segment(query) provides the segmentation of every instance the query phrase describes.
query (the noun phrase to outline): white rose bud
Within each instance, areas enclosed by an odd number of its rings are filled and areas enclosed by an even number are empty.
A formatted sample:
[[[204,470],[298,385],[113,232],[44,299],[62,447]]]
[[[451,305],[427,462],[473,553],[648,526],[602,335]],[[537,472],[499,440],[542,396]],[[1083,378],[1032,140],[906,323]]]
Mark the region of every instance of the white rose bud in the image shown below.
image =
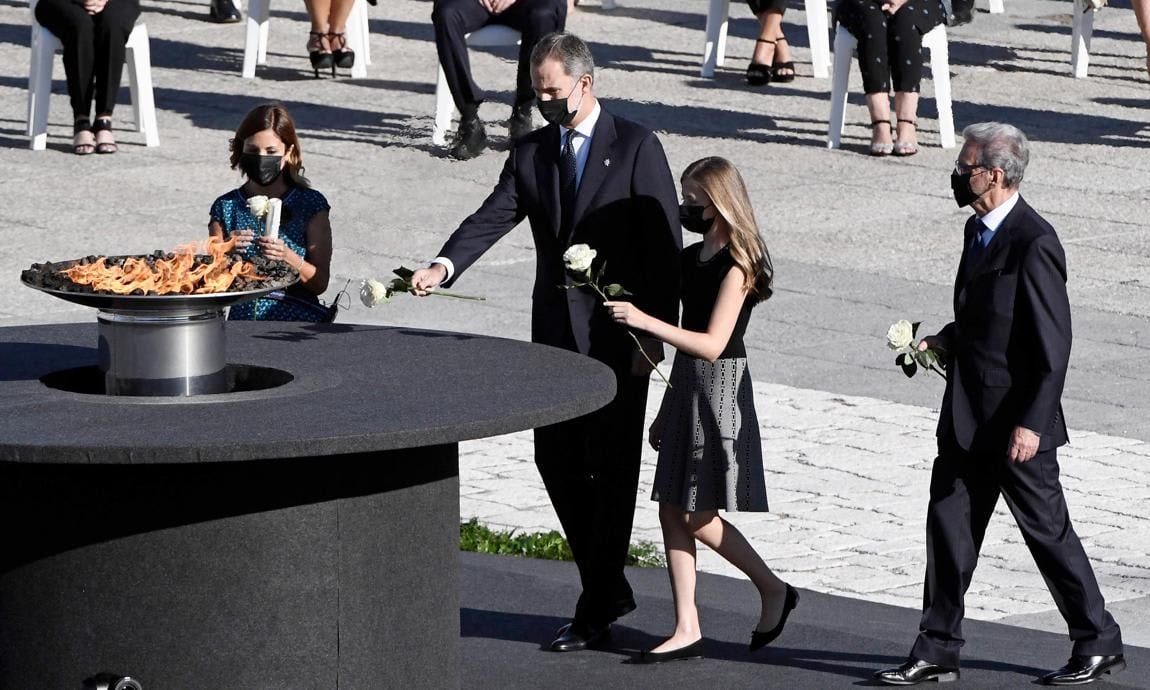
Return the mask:
[[[597,254],[596,250],[592,249],[588,244],[576,244],[567,249],[563,255],[563,260],[567,268],[574,273],[586,273],[590,271],[593,261]]]
[[[386,301],[386,287],[380,281],[373,279],[368,279],[361,282],[360,295],[361,302],[366,306],[370,308],[375,306],[381,302]]]
[[[893,350],[898,350],[906,348],[910,346],[914,337],[914,332],[913,325],[908,321],[904,320],[900,320],[890,326],[887,333],[888,347]]]
[[[267,214],[269,206],[269,197],[262,195],[255,195],[247,199],[248,207],[253,216],[257,218],[262,218]]]

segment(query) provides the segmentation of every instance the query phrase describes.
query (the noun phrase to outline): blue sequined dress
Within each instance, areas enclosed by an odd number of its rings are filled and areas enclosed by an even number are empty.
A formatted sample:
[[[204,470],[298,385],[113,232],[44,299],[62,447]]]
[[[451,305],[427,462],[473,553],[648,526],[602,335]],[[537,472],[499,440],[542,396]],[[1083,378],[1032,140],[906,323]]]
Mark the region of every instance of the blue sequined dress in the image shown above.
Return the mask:
[[[327,315],[327,308],[321,305],[316,295],[297,283],[286,290],[283,295],[275,295],[232,306],[229,310],[228,320],[308,321],[315,322],[331,320]],[[304,187],[292,186],[281,198],[282,206],[279,236],[292,251],[310,261],[306,251],[306,227],[316,214],[331,209],[326,199],[319,191]],[[263,221],[252,214],[242,190],[237,188],[216,199],[210,209],[210,218],[222,227],[225,239],[229,239],[234,232],[252,231],[257,238],[263,234]],[[253,242],[245,251],[244,256],[249,258],[259,254],[258,245]]]

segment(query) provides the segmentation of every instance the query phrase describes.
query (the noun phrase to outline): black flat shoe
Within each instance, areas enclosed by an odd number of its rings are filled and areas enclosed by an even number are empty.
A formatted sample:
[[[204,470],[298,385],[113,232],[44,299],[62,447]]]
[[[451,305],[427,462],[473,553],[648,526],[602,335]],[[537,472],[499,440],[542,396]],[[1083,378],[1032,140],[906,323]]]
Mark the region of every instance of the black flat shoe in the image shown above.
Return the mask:
[[[701,638],[695,642],[683,647],[677,649],[664,652],[656,652],[650,651],[642,652],[634,663],[641,664],[653,664],[671,661],[703,659],[703,639]]]
[[[1060,669],[1042,676],[1039,680],[1046,685],[1081,685],[1091,683],[1099,679],[1104,675],[1120,672],[1126,668],[1126,663],[1122,654],[1116,655],[1095,656],[1077,655],[1072,656],[1066,665]]]
[[[951,682],[959,680],[960,674],[959,669],[944,667],[911,656],[902,666],[877,672],[874,675],[874,679],[887,685],[908,686],[930,681],[943,682]]]
[[[590,625],[574,622],[561,627],[555,639],[549,645],[550,650],[556,652],[563,652],[580,651],[602,645],[609,641],[611,632],[610,625]]]
[[[749,85],[756,86],[764,86],[770,83],[772,75],[772,65],[754,62],[753,58],[746,71],[746,80]],[[766,39],[758,38],[757,42],[775,45],[775,41]]]
[[[486,147],[487,138],[482,122],[476,117],[475,119],[465,120],[461,122],[455,139],[449,152],[450,157],[459,160],[469,160],[479,155]]]
[[[797,605],[799,598],[799,594],[794,588],[787,584],[783,611],[779,620],[775,627],[768,631],[753,631],[751,641],[749,645],[749,651],[753,652],[767,645],[781,635],[790,613]]]

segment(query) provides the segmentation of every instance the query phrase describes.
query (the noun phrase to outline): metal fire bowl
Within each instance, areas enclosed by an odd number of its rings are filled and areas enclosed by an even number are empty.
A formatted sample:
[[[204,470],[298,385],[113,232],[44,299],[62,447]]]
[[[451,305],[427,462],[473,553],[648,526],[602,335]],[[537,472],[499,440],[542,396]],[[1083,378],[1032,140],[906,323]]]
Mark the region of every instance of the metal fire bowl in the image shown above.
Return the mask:
[[[85,293],[39,287],[22,280],[24,285],[61,299],[85,306],[107,311],[121,311],[167,313],[185,311],[205,311],[219,309],[261,297],[272,292],[285,289],[298,281],[298,276],[290,280],[264,286],[257,289],[235,292],[196,294],[136,295],[121,295],[101,293]]]

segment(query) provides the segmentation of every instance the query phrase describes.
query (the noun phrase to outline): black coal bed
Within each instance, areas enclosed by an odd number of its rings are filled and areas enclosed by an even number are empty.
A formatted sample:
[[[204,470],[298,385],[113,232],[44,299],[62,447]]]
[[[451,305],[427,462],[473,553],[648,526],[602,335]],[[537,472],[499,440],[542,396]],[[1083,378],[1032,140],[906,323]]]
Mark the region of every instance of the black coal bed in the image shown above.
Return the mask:
[[[0,688],[72,688],[99,672],[133,676],[147,689],[452,687],[459,684],[458,442],[549,424],[593,411],[614,395],[610,370],[586,358],[543,346],[465,334],[355,325],[227,323],[229,393],[183,397],[131,397],[102,395],[96,323],[0,328]]]

